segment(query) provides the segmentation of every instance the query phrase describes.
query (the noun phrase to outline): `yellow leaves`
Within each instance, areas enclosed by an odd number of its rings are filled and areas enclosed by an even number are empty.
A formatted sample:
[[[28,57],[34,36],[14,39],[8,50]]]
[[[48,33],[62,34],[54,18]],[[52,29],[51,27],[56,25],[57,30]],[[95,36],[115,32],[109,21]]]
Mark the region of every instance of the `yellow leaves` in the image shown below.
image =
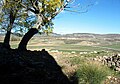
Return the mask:
[[[47,12],[52,14],[62,7],[63,3],[64,5],[64,0],[44,0],[43,3],[45,6],[43,9],[44,12]]]
[[[51,7],[53,9],[60,8],[61,7],[64,0],[45,0],[44,3],[45,4],[50,6],[48,7]]]
[[[48,35],[51,33],[53,33],[53,27],[52,29],[49,25],[47,28],[43,30],[44,33]]]

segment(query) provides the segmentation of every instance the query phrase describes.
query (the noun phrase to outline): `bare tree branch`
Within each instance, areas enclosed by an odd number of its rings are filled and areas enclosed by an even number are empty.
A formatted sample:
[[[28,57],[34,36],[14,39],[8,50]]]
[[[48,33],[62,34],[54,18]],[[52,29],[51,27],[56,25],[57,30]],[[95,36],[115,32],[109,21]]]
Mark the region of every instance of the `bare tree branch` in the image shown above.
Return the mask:
[[[66,11],[78,13],[80,14],[81,13],[85,13],[89,11],[87,10],[81,12],[77,10],[73,10],[63,9]]]

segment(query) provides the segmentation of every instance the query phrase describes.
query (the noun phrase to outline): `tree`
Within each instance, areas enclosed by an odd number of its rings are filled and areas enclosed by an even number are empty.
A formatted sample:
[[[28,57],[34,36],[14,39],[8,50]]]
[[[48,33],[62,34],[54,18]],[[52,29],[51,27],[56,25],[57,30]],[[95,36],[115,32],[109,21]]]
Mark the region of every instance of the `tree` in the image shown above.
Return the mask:
[[[20,3],[21,3],[22,0],[1,0],[0,5],[1,9],[0,10],[0,24],[1,28],[0,29],[5,32],[6,32],[5,38],[4,39],[3,46],[9,49],[10,49],[10,43],[9,45],[10,40],[10,36],[12,32],[11,31],[13,28],[13,34],[15,34],[20,36],[24,35],[22,34],[26,32],[24,31],[29,29],[27,28],[30,28],[33,23],[34,22],[29,22],[28,13],[27,14],[26,9],[22,8]]]
[[[34,25],[24,36],[19,45],[18,49],[22,50],[26,50],[26,47],[28,42],[32,37],[34,34],[38,33],[38,29],[42,29],[42,27],[49,27],[53,24],[50,23],[52,23],[52,19],[61,11],[62,11],[64,7],[62,7],[62,6],[64,2],[64,0],[28,0],[30,1],[26,0],[27,1],[23,2],[25,4],[22,4],[24,8],[25,8],[29,11],[30,11],[36,15],[37,19],[36,23]],[[29,6],[28,4],[29,2]]]
[[[18,49],[21,50],[26,50],[26,47],[28,42],[33,36],[34,35],[40,31],[38,30],[44,29],[47,34],[48,30],[45,30],[48,29],[49,29],[53,27],[53,23],[52,21],[58,14],[64,10],[72,12],[75,12],[82,13],[76,9],[80,7],[85,13],[86,11],[87,13],[87,10],[83,10],[84,9],[88,9],[85,7],[89,7],[94,3],[91,3],[93,0],[88,0],[91,2],[89,4],[84,7],[82,7],[81,6],[81,3],[78,2],[89,1],[87,0],[82,0],[84,1],[76,0],[3,0],[6,1],[6,4],[10,3],[11,5],[4,6],[3,6],[2,10],[5,6],[5,10],[7,8],[7,14],[10,20],[9,19],[9,24],[10,24],[7,29],[8,35],[6,33],[6,37],[8,37],[9,39],[10,35],[9,33],[13,27],[14,22],[15,22],[23,28],[21,29],[28,28],[27,26],[31,25],[31,26],[31,27],[28,31],[23,37],[20,43],[19,44]],[[25,26],[21,26],[21,22],[20,24],[19,21],[16,20],[17,17],[15,16],[23,13],[23,15],[25,10],[26,12],[27,10],[28,18],[32,16],[31,15],[35,16],[36,18],[33,23],[32,25],[30,23],[26,17],[27,16],[23,16],[24,20],[20,20],[23,22],[26,24],[27,24],[25,28]],[[9,42],[9,41],[7,38],[7,42],[5,39],[4,42],[5,43],[7,43],[7,47]],[[73,5],[73,3],[77,2],[75,3],[78,3]],[[14,4],[15,4],[17,5],[12,5]],[[20,8],[20,9],[17,8],[21,7]],[[18,3],[19,1],[19,5]],[[6,6],[10,6],[8,7]],[[12,8],[12,12],[11,10]],[[24,11],[22,11],[23,9]],[[21,17],[22,19],[22,16]]]
[[[18,22],[18,19],[22,16],[20,15],[21,13],[20,14],[21,10],[20,1],[22,0],[2,0],[0,3],[1,3],[1,7],[0,16],[1,20],[0,18],[0,25],[3,27],[0,29],[4,29],[6,32],[7,30],[7,32],[4,39],[3,46],[9,49],[10,47],[10,43],[9,45],[10,39],[11,29],[17,25],[15,24],[18,24],[17,20]]]
[[[18,49],[22,50],[26,50],[26,47],[28,42],[32,37],[34,34],[38,33],[38,30],[42,29],[44,27],[49,27],[47,28],[51,27],[52,23],[51,25],[53,19],[62,11],[64,10],[68,11],[72,11],[73,13],[73,11],[68,9],[69,8],[79,7],[79,3],[73,6],[74,5],[69,5],[72,3],[77,2],[74,0],[24,0],[27,2],[23,2],[25,3],[21,5],[28,10],[29,11],[31,11],[35,16],[36,14],[37,20],[33,27],[25,34],[18,47]],[[88,6],[92,5],[94,3],[90,3]],[[80,11],[76,11],[74,10],[74,12],[78,12]],[[88,10],[84,11],[85,12]],[[89,0],[91,1],[93,0]],[[29,6],[28,4],[29,2]]]

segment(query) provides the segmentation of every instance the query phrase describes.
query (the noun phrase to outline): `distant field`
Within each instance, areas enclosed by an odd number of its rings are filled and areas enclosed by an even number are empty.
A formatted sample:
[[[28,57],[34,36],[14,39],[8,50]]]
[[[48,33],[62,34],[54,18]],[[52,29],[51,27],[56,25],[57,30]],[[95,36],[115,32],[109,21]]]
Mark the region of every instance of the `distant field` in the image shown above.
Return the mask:
[[[101,48],[90,46],[81,45],[69,44],[64,43],[64,41],[55,40],[55,39],[49,41],[49,38],[48,41],[44,41],[47,39],[43,39],[39,40],[33,39],[35,40],[31,40],[28,45],[27,48],[31,50],[37,50],[41,49],[45,48],[43,49],[53,50],[57,50],[65,52],[70,52],[74,51],[78,52],[83,51],[100,51],[104,49]],[[11,44],[12,49],[13,48],[17,48],[18,46],[19,41],[12,41]]]
[[[95,38],[96,39],[92,38],[93,39],[87,38],[83,38],[85,39],[81,38],[77,39],[73,38],[69,39],[63,39],[63,37],[59,37],[45,36],[40,36],[38,37],[33,37],[29,42],[27,48],[30,50],[38,50],[45,49],[50,51],[59,50],[57,51],[68,52],[73,52],[71,51],[78,52],[88,52],[99,51],[97,52],[106,51],[115,51],[119,52],[120,50],[120,42],[112,41],[107,41],[102,38],[97,39]],[[11,41],[10,43],[12,48],[17,48],[20,41],[19,38],[18,41]],[[12,36],[14,37],[11,39],[15,40],[18,38],[16,37]],[[1,42],[3,42],[3,37],[0,41]]]
[[[98,51],[111,50],[115,50],[119,51],[120,47],[120,43],[115,44],[115,43],[110,44],[112,45],[102,45],[104,46],[100,45],[88,45],[76,44],[78,45],[75,44],[65,43],[64,40],[60,40],[53,38],[42,38],[36,39],[37,38],[30,40],[30,42],[28,44],[27,48],[31,50],[37,50],[46,49],[52,51],[52,50],[56,50],[64,52],[73,52],[71,51],[80,52],[87,52]],[[18,46],[19,41],[12,41],[11,44],[12,49],[13,48],[17,48]]]
[[[106,46],[103,47],[106,47],[116,49],[120,49],[120,43],[114,43],[114,44]]]

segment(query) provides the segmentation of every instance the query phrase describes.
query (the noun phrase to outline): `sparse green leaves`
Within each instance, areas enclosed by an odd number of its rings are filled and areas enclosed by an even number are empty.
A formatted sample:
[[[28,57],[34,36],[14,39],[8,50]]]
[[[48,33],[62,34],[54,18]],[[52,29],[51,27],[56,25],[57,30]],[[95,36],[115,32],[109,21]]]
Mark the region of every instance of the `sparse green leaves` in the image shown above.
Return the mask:
[[[23,3],[21,1],[23,0],[2,0],[5,2],[2,2],[1,8],[2,7],[0,15],[1,20],[0,18],[0,22],[2,22],[0,24],[3,28],[4,26],[5,32],[7,30],[11,30],[12,28],[16,29],[13,31],[16,31],[18,27],[18,31],[20,27],[21,26],[23,30],[25,28],[22,26],[25,26],[20,24],[23,24],[22,21],[25,20],[28,15],[29,14],[25,13],[25,8],[24,10],[20,3]]]

